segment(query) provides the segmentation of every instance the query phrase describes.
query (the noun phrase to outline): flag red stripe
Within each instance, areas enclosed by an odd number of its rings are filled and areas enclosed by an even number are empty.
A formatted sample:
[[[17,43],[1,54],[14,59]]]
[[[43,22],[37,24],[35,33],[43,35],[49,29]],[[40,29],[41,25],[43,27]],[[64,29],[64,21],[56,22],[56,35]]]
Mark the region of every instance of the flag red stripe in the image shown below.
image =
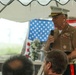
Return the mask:
[[[76,20],[67,20],[68,23],[76,23]]]

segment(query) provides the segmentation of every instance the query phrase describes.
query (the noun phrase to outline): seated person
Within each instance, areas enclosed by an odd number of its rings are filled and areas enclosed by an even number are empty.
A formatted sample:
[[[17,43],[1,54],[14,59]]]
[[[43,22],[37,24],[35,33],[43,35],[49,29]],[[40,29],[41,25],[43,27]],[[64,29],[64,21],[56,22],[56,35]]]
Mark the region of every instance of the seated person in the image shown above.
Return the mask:
[[[5,61],[2,66],[2,75],[33,75],[33,68],[34,68],[32,63],[29,59],[22,55],[17,55],[15,56],[14,56]]]
[[[44,65],[43,67],[44,75],[63,75],[63,73],[64,73],[66,69],[68,64],[68,60],[67,56],[63,51],[59,50],[52,50],[46,54]]]

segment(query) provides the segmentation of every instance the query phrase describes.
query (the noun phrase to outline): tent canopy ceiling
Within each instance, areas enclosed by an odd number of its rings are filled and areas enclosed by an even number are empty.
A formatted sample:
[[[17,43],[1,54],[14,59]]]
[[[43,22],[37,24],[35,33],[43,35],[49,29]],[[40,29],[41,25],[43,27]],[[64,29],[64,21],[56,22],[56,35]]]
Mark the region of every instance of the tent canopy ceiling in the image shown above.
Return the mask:
[[[0,18],[4,18],[15,21],[21,22],[25,22],[32,19],[37,18],[47,18],[51,11],[50,6],[57,6],[56,1],[58,3],[58,7],[66,8],[67,9],[71,11],[68,13],[68,14],[73,17],[73,16],[76,17],[75,15],[76,15],[75,9],[76,11],[75,6],[76,8],[76,1],[75,3],[76,0],[0,0]],[[67,5],[64,5],[65,4]],[[70,6],[72,7],[69,7]]]
[[[41,5],[47,5],[53,0],[17,0],[17,1],[26,6],[30,4],[34,1],[36,1]],[[0,0],[1,4],[5,5],[8,4],[12,3],[12,2],[16,0]],[[62,5],[68,4],[67,3],[71,0],[54,0],[57,2]],[[76,1],[76,0],[73,0],[75,1]]]

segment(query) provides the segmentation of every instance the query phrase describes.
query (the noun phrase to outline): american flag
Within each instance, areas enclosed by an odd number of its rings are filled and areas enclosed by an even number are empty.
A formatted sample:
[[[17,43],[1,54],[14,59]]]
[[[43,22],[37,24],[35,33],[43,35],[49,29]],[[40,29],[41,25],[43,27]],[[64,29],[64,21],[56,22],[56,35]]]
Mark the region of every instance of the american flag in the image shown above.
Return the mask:
[[[28,57],[30,45],[27,43],[30,43],[29,40],[33,41],[34,39],[38,39],[42,42],[43,42],[47,41],[48,35],[49,35],[51,30],[54,30],[54,25],[52,21],[50,20],[45,20],[37,19],[33,19],[35,20],[31,20],[29,24],[29,30],[28,39],[26,45],[26,50],[25,54],[28,58],[29,56]]]
[[[29,34],[28,39],[32,40],[37,39],[38,39],[42,42],[45,42],[46,41],[51,30],[54,30],[54,25],[52,21],[50,20],[45,20],[37,19],[33,19],[35,20],[31,20],[30,23]]]

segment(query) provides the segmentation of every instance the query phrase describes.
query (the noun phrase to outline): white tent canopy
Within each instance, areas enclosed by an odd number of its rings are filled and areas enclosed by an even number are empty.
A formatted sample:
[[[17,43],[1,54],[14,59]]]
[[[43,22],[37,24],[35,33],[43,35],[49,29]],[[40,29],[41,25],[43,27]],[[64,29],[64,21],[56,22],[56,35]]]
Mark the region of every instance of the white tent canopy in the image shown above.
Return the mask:
[[[33,1],[37,1],[40,5],[48,5],[52,0],[17,0],[19,2],[22,4],[27,6],[33,2]],[[13,0],[0,0],[0,2],[4,5],[6,5],[12,3],[14,1],[16,0]],[[54,0],[55,1],[61,4],[62,5],[68,4],[67,3],[71,0]],[[76,0],[74,0],[74,1],[75,1]]]
[[[23,0],[0,0],[1,4],[0,5],[0,10],[5,7],[5,5],[7,7],[2,11],[0,13],[0,18],[5,18],[11,20],[20,22],[24,22],[35,18],[47,18],[51,11],[50,6],[57,6],[55,0],[28,0],[27,1],[27,2],[23,2],[21,1],[25,1],[27,0]],[[69,16],[76,17],[76,10],[75,12],[76,2],[73,0],[56,0],[58,3],[58,6],[64,8],[65,8],[69,10],[70,10],[69,14],[68,12]],[[8,5],[7,6],[6,5],[8,2],[9,1],[13,2]],[[59,4],[60,3],[65,4],[66,2],[67,4],[63,6]],[[4,1],[5,3],[2,2]]]

